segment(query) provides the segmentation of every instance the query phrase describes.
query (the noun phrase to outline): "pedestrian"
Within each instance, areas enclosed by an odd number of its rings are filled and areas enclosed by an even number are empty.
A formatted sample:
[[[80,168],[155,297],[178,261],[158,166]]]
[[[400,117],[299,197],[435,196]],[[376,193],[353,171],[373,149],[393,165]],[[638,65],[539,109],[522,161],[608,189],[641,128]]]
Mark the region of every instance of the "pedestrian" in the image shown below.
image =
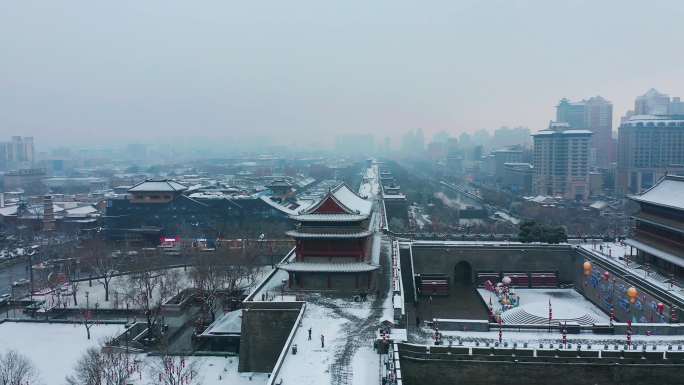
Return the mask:
[[[321,334],[321,348],[324,348],[324,336],[325,335]]]
[[[311,340],[312,338],[312,330],[311,326],[308,330],[308,340]]]
[[[416,326],[417,328],[420,327],[420,318],[417,314],[416,319]]]
[[[432,296],[430,295],[428,299],[430,305],[431,303],[432,305]]]

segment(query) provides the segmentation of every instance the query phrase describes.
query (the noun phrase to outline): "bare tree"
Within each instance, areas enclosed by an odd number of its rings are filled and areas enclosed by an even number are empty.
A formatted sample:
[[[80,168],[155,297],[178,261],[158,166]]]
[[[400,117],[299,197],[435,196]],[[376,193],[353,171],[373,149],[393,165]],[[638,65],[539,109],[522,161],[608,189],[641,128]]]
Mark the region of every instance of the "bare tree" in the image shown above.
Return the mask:
[[[145,270],[129,275],[128,280],[128,285],[129,289],[128,296],[131,302],[144,312],[147,320],[148,329],[152,337],[160,340],[161,336],[160,324],[162,313],[162,304],[178,292],[180,276],[177,270],[166,269],[168,270]]]
[[[13,350],[9,350],[4,355],[0,353],[0,385],[19,385],[39,382],[38,381],[39,377],[37,371],[29,359],[21,354]]]
[[[89,292],[86,291],[86,307],[81,310],[81,317],[82,321],[87,333],[87,338],[89,341],[91,337],[90,330],[94,323],[94,318],[93,313],[90,308],[89,297]]]
[[[96,239],[92,239],[85,243],[84,244],[82,250],[84,262],[95,276],[98,283],[102,285],[105,291],[105,301],[109,302],[109,292],[111,280],[117,273],[117,268],[118,264],[116,259],[112,255],[110,251],[105,245],[104,241]]]
[[[199,374],[199,368],[196,360],[189,360],[184,356],[173,356],[164,354],[149,363],[149,374],[151,378],[154,383],[158,383],[164,385],[189,385],[200,384]]]
[[[70,289],[71,287],[71,292],[74,304],[74,307],[78,307],[78,303],[77,296],[80,283],[80,281],[74,280],[76,279],[69,274],[68,273],[67,277],[69,284]]]
[[[227,281],[227,266],[216,253],[199,253],[194,257],[195,263],[190,273],[192,280],[198,296],[206,309],[211,315],[211,321],[215,321],[215,314],[219,300],[219,292],[225,288]]]
[[[127,353],[117,351],[104,347],[90,347],[82,356],[78,361],[74,369],[74,374],[65,378],[69,385],[124,385],[128,383],[128,379],[131,377],[132,371]]]

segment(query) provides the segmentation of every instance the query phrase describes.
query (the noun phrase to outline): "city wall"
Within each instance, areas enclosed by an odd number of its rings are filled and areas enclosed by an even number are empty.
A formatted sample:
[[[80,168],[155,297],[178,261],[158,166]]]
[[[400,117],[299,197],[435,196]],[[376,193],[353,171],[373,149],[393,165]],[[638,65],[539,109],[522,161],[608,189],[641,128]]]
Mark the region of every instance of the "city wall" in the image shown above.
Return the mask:
[[[304,303],[300,302],[244,302],[240,343],[239,372],[271,372],[283,348]]]
[[[473,275],[479,271],[502,271],[519,272],[542,271],[557,271],[561,283],[571,284],[575,282],[577,269],[579,269],[583,260],[575,250],[569,245],[545,245],[523,244],[467,244],[447,243],[441,244],[437,242],[431,243],[413,243],[412,247],[414,271],[415,274],[424,274],[428,273],[447,274],[453,277],[457,264],[462,261],[468,262],[471,266]]]
[[[663,359],[663,352],[653,354],[637,352],[628,352],[599,359],[598,352],[560,352],[565,354],[559,355],[552,351],[548,354],[535,357],[523,350],[515,351],[511,349],[472,349],[471,355],[467,348],[437,349],[433,347],[429,355],[424,348],[407,344],[399,344],[402,384],[409,385],[437,384],[500,385],[546,385],[551,383],[557,385],[662,384],[678,384],[681,380],[681,374],[684,370],[684,356],[679,353],[669,353],[668,359]]]

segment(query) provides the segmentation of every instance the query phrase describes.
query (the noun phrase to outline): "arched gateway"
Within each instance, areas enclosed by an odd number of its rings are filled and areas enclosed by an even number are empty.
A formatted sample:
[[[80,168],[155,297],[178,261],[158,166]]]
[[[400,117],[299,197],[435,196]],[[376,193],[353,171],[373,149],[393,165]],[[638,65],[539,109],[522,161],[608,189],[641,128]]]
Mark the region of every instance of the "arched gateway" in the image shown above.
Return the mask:
[[[466,261],[460,261],[455,265],[454,272],[454,284],[468,285],[472,284],[473,280],[473,276],[471,264]]]

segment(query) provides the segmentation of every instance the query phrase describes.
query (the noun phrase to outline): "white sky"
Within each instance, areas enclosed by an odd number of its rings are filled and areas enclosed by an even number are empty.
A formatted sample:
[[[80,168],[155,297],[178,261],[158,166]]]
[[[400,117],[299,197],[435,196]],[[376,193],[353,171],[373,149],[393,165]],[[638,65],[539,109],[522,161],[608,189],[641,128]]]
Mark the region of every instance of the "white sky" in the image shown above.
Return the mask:
[[[122,142],[173,140],[200,135],[218,142],[266,136],[279,143],[326,141],[338,133],[374,132],[376,139],[420,127],[428,134],[444,130],[457,135],[462,131],[524,125],[534,131],[545,127],[554,116],[554,105],[562,97],[578,99],[599,94],[613,102],[616,122],[636,97],[652,87],[674,96],[684,96],[684,1],[600,0],[553,1],[473,0],[420,2],[396,0],[356,1],[226,1],[123,0],[119,1],[20,1],[0,1],[0,139],[14,134],[33,135],[40,144],[92,144],[107,140]]]

